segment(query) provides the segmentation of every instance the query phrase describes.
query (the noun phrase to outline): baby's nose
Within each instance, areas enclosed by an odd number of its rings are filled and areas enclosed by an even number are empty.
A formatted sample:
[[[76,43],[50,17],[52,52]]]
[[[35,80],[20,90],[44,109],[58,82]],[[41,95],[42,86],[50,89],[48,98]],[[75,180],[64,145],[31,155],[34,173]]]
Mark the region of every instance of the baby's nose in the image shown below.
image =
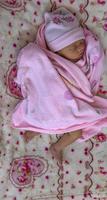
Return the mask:
[[[80,45],[77,49],[79,53],[80,52],[84,51],[84,45]]]

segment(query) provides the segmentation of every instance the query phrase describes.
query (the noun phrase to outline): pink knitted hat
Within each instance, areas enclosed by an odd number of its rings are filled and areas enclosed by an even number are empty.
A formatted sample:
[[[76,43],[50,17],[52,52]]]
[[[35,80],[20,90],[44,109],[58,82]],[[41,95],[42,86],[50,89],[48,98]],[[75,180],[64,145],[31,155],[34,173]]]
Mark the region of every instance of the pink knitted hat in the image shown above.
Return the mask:
[[[47,44],[49,48],[50,49],[54,52],[58,51],[71,44],[78,40],[83,39],[85,38],[82,27],[80,25],[78,20],[70,11],[63,7],[61,7],[52,12],[47,12],[44,14],[45,24],[45,39]]]

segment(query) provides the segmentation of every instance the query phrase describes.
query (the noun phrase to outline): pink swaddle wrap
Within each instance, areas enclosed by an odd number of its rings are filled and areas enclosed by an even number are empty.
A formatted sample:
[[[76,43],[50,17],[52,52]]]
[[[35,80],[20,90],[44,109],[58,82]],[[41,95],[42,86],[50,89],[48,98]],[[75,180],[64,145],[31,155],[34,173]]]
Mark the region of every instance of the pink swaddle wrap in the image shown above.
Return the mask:
[[[16,83],[20,85],[22,93],[24,98],[16,107],[12,115],[12,127],[22,130],[29,130],[46,134],[62,134],[67,132],[71,132],[77,130],[82,129],[82,134],[84,138],[78,139],[78,142],[82,142],[99,133],[103,127],[107,127],[107,100],[101,97],[96,96],[103,71],[104,61],[104,54],[103,50],[99,41],[89,30],[85,28],[83,29],[86,42],[86,51],[83,59],[76,63],[72,63],[72,62],[62,57],[55,53],[56,49],[55,43],[51,43],[54,52],[51,51],[47,48],[45,38],[45,30],[46,24],[44,23],[38,28],[36,43],[30,43],[20,51],[17,62],[18,68]],[[78,36],[83,38],[82,33]],[[59,48],[61,48],[61,43]]]

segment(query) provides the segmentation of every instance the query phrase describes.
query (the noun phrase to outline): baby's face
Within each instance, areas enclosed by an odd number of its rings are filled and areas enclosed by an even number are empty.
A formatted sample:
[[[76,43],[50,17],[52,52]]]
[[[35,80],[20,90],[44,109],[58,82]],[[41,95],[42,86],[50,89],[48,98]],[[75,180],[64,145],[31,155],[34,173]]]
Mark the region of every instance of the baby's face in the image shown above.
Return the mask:
[[[73,43],[57,52],[58,54],[66,58],[67,59],[71,60],[73,62],[77,62],[79,60],[83,57],[86,46],[85,40],[84,39],[80,39],[82,40],[79,40]]]

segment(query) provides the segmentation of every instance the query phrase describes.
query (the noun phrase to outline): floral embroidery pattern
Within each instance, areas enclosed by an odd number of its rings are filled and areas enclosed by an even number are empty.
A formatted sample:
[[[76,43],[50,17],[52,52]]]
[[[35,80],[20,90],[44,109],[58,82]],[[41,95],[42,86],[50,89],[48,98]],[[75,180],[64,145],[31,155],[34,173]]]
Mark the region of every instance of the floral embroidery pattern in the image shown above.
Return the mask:
[[[104,26],[103,24],[103,28],[106,32],[107,30],[107,22],[105,22]]]
[[[96,135],[96,140],[100,141],[98,142],[103,142],[107,141],[107,136],[103,133],[99,133],[101,134]]]
[[[97,3],[100,4],[104,5],[106,2],[105,0],[97,0]]]
[[[38,177],[43,175],[47,170],[48,166],[46,160],[43,158],[38,157],[34,156],[26,156],[28,157],[18,158],[14,160],[13,160],[10,171],[10,179],[13,184],[17,187],[27,187],[33,184],[34,180],[34,177]]]
[[[53,18],[53,22],[57,24],[60,24],[65,22],[69,23],[74,21],[74,17],[70,16],[62,17],[56,16]]]
[[[0,0],[0,6],[6,9],[20,11],[18,10],[22,10],[24,6],[24,0]]]
[[[107,12],[104,12],[104,14],[102,18],[101,19],[98,17],[94,16],[92,22],[95,23],[102,28],[103,28],[104,31],[107,31]]]
[[[10,66],[12,67],[9,67],[9,69],[7,73],[6,79],[8,80],[6,80],[7,84],[7,93],[13,96],[18,98],[22,98],[21,90],[19,86],[15,83],[14,79],[17,75],[17,67],[15,63]]]

